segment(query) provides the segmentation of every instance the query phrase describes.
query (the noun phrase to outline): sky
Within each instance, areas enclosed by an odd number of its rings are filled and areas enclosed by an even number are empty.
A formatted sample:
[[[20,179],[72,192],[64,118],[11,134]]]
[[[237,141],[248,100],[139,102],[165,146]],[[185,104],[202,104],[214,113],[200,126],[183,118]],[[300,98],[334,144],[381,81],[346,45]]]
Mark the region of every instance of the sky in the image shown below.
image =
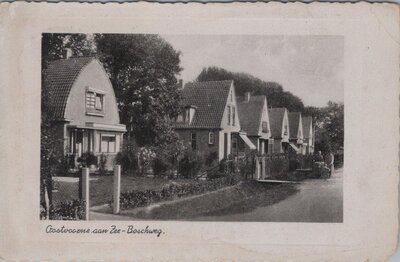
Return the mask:
[[[204,67],[215,66],[223,68],[230,71],[247,73],[266,81],[272,81],[280,83],[284,89],[301,98],[306,106],[325,106],[329,100],[343,103],[344,39],[340,36],[276,36],[254,35],[162,35],[175,49],[181,51],[181,65],[183,69],[180,77],[185,82],[193,81]]]

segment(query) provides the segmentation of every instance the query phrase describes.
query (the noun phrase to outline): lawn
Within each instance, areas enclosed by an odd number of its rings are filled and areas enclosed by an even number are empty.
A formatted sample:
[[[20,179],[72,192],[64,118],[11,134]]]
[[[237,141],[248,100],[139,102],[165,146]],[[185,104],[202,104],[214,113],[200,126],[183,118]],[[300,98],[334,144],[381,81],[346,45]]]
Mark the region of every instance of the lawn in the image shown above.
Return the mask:
[[[146,177],[128,176],[121,175],[121,193],[134,190],[160,190],[165,186],[173,184],[197,183],[199,182],[191,179],[167,179],[155,177],[153,178]],[[112,199],[113,189],[113,176],[106,176],[90,175],[90,206],[95,206],[109,203]],[[53,193],[53,199],[55,203],[66,200],[71,200],[79,198],[79,182],[78,178],[57,177],[53,179],[56,181],[56,189]]]

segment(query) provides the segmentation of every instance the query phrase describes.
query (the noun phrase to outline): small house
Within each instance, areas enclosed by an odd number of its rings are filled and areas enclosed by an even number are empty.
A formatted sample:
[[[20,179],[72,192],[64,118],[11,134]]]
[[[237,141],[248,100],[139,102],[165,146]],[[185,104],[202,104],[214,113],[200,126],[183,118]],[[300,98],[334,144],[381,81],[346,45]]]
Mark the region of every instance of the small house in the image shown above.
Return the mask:
[[[68,155],[73,165],[77,165],[77,160],[84,153],[92,153],[98,157],[98,164],[103,163],[106,169],[112,169],[113,161],[116,155],[120,150],[124,133],[126,129],[125,125],[120,124],[117,102],[112,85],[102,64],[95,57],[76,57],[53,61],[48,66],[45,72],[44,88],[46,88],[49,94],[49,112],[56,127],[58,137],[62,139],[63,144],[60,150],[63,150],[64,154]]]
[[[308,116],[306,117],[302,117],[303,131],[303,154],[313,154],[314,152],[314,133],[313,126],[312,117]]]
[[[269,108],[268,111],[270,121],[271,135],[273,142],[273,153],[286,153],[289,149],[289,140],[290,132],[289,127],[288,110],[285,108]]]
[[[174,128],[181,140],[194,151],[199,152],[206,157],[215,155],[215,159],[222,160],[230,155],[237,156],[245,151],[246,147],[252,149],[256,149],[256,146],[250,141],[245,132],[242,131],[238,112],[238,108],[233,80],[219,81],[197,82],[186,84],[182,91],[182,101],[181,103],[182,113],[177,116],[174,123]]]
[[[246,92],[244,97],[239,99],[238,105],[240,122],[242,130],[247,133],[247,135],[254,145],[256,145],[259,154],[269,154],[273,153],[273,140],[271,136],[270,123],[268,111],[268,106],[266,97],[264,95],[260,96],[253,96],[248,92]]]
[[[289,112],[288,117],[289,117],[290,129],[290,135],[289,140],[290,144],[290,150],[297,154],[302,154],[303,152],[303,131],[302,116],[300,112]]]

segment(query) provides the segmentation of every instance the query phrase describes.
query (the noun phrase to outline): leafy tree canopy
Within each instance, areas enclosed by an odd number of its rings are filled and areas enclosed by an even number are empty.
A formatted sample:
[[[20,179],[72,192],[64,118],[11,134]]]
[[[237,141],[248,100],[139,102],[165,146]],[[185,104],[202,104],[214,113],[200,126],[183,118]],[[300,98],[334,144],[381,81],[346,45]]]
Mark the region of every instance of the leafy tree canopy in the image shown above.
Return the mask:
[[[138,145],[157,145],[173,142],[176,138],[169,122],[170,117],[176,116],[179,110],[179,95],[176,76],[181,72],[180,61],[180,52],[176,51],[172,46],[158,35],[148,35],[138,34],[132,35],[100,34],[94,36],[99,57],[109,75],[116,94],[122,122],[127,125],[130,134],[135,136]]]
[[[215,67],[209,67],[203,69],[201,73],[197,77],[196,81],[209,81],[230,80],[234,80],[237,95],[243,96],[245,92],[249,92],[255,95],[266,95],[268,100],[268,105],[271,107],[286,107],[290,111],[304,112],[304,104],[300,98],[287,91],[284,91],[282,86],[278,83],[274,82],[267,82],[248,74],[231,72],[221,68]]]
[[[341,148],[344,144],[344,107],[343,103],[338,103],[329,101],[326,107],[321,108],[314,111],[313,117],[315,120],[315,128],[316,132],[315,139],[315,147],[317,151],[319,150],[324,152],[331,151],[335,152]]]

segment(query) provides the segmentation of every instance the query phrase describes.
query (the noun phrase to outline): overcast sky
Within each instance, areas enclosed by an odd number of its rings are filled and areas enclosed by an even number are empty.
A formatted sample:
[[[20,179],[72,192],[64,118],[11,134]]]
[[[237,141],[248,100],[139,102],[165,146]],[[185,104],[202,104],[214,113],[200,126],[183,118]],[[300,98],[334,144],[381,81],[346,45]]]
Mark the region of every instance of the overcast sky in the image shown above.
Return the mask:
[[[324,106],[329,100],[343,102],[343,71],[344,45],[343,38],[339,36],[252,36],[192,35],[162,35],[175,49],[182,51],[181,60],[182,70],[181,77],[185,82],[193,81],[204,67],[213,66],[221,67],[234,72],[245,72],[266,81],[274,81],[280,83],[284,89],[300,97],[306,106]]]

